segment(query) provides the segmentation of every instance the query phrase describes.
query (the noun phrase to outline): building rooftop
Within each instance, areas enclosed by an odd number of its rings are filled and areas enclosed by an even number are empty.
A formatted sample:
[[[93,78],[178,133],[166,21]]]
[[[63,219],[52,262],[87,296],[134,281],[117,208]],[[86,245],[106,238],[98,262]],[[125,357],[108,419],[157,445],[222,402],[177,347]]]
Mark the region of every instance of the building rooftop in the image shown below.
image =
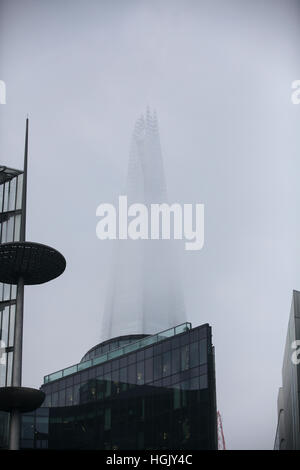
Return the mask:
[[[193,325],[189,322],[185,322],[172,328],[163,331],[153,335],[147,336],[134,342],[118,348],[109,351],[97,357],[87,360],[45,376],[44,377],[44,384],[54,381],[88,368],[103,363],[107,361],[156,343],[191,329]]]

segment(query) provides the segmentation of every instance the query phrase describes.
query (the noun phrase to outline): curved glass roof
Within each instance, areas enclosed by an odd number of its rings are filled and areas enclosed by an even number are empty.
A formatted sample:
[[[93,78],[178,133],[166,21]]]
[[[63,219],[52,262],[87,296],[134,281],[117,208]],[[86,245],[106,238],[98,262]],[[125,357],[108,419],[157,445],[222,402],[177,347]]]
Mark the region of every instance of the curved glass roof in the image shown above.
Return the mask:
[[[16,176],[23,173],[23,171],[10,168],[6,167],[7,166],[0,165],[0,184],[2,184],[12,179]]]

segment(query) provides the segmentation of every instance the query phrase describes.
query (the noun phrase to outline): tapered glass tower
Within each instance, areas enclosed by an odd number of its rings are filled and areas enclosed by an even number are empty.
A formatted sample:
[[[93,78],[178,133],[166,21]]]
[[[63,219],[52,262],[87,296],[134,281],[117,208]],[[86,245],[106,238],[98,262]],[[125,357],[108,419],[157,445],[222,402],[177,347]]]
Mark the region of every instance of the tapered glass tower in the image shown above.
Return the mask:
[[[101,334],[103,339],[109,339],[116,336],[132,334],[152,334],[165,329],[170,328],[186,320],[182,290],[177,269],[176,255],[172,240],[117,240],[115,246],[115,254],[104,314]],[[150,207],[151,204],[161,204],[167,202],[167,195],[158,124],[156,114],[147,109],[146,115],[139,118],[136,123],[132,138],[129,160],[126,194],[128,198],[128,204],[142,203]]]

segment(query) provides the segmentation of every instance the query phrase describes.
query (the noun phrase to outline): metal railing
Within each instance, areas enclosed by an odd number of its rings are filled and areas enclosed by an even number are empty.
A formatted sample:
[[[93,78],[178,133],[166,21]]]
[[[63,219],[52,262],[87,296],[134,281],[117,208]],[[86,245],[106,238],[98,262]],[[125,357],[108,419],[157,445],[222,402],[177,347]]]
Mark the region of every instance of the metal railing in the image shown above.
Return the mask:
[[[46,384],[53,381],[70,375],[93,366],[98,365],[107,361],[135,351],[147,346],[157,343],[165,339],[190,330],[193,327],[189,321],[184,323],[150,336],[141,339],[129,344],[107,352],[98,357],[76,364],[48,375],[44,376],[44,384]]]

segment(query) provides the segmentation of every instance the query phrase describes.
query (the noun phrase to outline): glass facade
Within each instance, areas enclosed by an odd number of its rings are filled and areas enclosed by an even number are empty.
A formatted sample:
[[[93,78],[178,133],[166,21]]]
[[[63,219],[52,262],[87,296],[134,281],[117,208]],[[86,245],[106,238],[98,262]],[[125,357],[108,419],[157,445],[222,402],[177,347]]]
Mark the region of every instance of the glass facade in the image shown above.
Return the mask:
[[[0,242],[3,243],[15,241],[19,241],[22,211],[21,203],[22,197],[22,182],[23,176],[20,171],[9,169],[0,165]],[[11,379],[13,356],[14,329],[17,289],[15,285],[11,285],[0,283],[0,387],[11,385]]]
[[[282,371],[282,386],[279,390],[277,408],[278,406],[278,422],[274,446],[275,450],[300,450],[300,406],[299,402],[300,394],[300,367],[292,361],[292,355],[295,350],[292,346],[293,342],[300,339],[300,292],[294,290],[289,321],[286,340]]]
[[[22,212],[22,187],[23,175],[21,171],[8,168],[0,165],[0,243],[19,241],[20,237],[20,232]],[[14,335],[15,317],[17,289],[15,285],[11,285],[0,283],[0,387],[11,386],[14,343]],[[8,432],[8,414],[0,411],[0,448],[7,446]]]
[[[210,326],[206,324],[192,329],[189,323],[188,328],[172,329],[173,333],[168,336],[161,333],[137,340],[129,345],[140,344],[131,351],[119,348],[113,350],[120,353],[100,364],[91,364],[83,370],[76,369],[72,374],[53,380],[53,374],[47,376],[44,384],[41,388],[47,396],[42,408],[33,413],[23,414],[22,448],[78,449],[217,449],[217,427],[214,358]],[[155,337],[156,342],[149,341]]]

